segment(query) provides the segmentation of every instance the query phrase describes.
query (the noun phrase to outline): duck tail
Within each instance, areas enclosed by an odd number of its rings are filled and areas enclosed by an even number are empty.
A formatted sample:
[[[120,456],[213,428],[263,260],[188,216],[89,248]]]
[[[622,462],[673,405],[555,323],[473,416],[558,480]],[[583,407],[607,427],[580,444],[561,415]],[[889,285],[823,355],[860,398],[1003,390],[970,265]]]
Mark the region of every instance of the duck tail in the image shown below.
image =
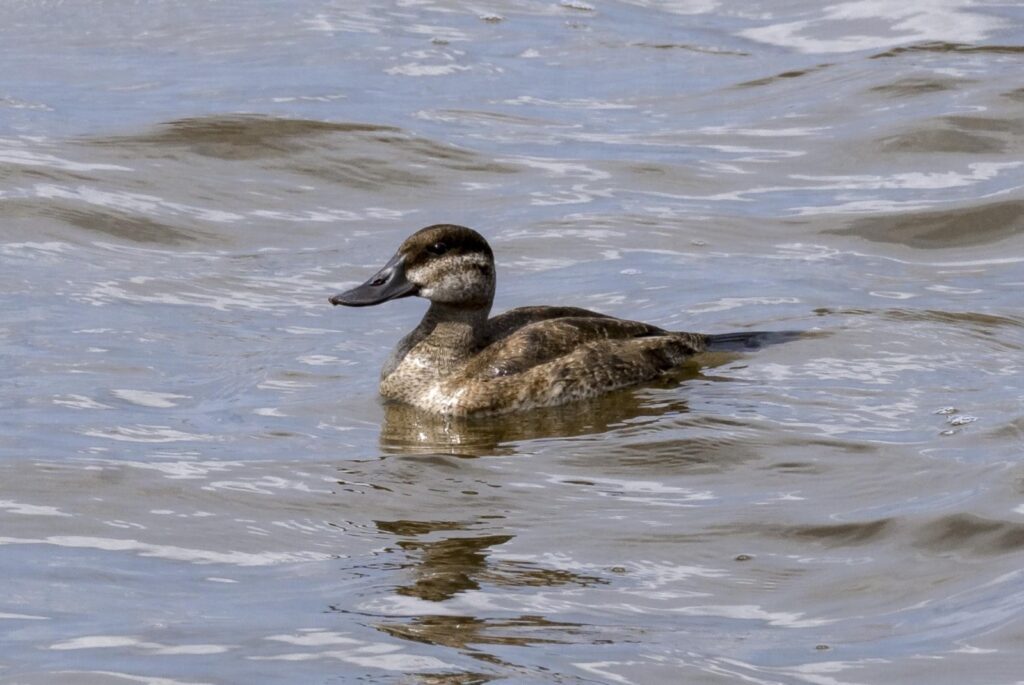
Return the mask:
[[[744,350],[755,349],[771,345],[793,341],[803,336],[805,331],[746,331],[706,335],[708,350]]]

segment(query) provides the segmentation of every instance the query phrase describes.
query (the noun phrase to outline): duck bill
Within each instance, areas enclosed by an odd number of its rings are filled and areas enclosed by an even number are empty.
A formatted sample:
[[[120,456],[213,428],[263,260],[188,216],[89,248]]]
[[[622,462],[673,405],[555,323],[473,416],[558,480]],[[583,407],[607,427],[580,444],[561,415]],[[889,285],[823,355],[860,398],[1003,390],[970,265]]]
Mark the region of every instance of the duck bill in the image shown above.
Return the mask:
[[[355,307],[375,305],[390,300],[397,299],[417,294],[418,287],[406,279],[404,257],[397,253],[384,267],[364,283],[352,289],[333,296],[329,300],[332,305],[342,305]]]

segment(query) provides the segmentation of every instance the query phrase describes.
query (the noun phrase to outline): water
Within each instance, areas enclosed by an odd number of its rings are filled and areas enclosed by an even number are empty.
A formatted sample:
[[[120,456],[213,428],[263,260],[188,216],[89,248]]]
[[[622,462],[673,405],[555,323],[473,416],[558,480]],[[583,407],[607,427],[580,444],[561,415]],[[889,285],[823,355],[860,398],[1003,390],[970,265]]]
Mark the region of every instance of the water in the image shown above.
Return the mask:
[[[284,3],[12,2],[0,7],[0,506],[0,684],[397,683],[1019,683],[1024,622],[1024,383],[1022,379],[1024,256],[1024,12],[1014,4],[946,0],[921,13],[911,3],[511,2]],[[493,420],[446,422],[378,403],[375,377],[390,348],[423,314],[418,299],[358,311],[330,308],[327,296],[372,274],[411,230],[440,221],[469,224],[489,236],[500,262],[498,308],[541,303],[581,305],[682,330],[803,329],[815,335],[752,353],[707,355],[669,380],[573,407]]]

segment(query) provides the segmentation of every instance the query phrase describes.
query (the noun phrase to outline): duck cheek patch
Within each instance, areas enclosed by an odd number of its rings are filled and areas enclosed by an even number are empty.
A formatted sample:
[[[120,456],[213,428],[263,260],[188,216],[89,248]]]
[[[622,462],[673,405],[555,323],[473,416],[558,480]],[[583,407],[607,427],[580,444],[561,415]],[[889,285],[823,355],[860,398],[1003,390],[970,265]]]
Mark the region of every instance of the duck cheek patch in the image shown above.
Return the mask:
[[[431,284],[430,289],[435,297],[444,301],[469,303],[490,298],[486,297],[493,289],[492,275],[493,271],[485,256],[474,253],[468,253],[439,262],[436,269],[432,269],[426,282]]]
[[[468,303],[475,302],[479,297],[481,289],[486,288],[485,284],[478,274],[462,271],[458,272],[447,273],[421,290],[421,295],[434,301],[450,303]]]

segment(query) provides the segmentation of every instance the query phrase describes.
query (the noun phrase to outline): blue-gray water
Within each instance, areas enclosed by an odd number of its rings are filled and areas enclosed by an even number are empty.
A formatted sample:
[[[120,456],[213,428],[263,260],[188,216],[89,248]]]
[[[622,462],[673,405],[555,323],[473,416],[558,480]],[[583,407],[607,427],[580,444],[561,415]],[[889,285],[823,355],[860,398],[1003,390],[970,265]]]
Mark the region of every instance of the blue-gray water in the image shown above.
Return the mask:
[[[1019,683],[1024,625],[1024,8],[982,0],[722,3],[710,0],[460,2],[456,0],[349,2],[19,2],[0,3],[0,390],[0,684],[349,683]],[[469,224],[488,236],[500,261],[497,309],[540,303],[580,305],[681,330],[803,329],[817,334],[747,354],[707,356],[672,379],[581,406],[467,424],[438,422],[376,399],[377,373],[390,348],[424,311],[415,298],[365,310],[332,310],[325,298],[373,272],[409,232],[436,221]]]

